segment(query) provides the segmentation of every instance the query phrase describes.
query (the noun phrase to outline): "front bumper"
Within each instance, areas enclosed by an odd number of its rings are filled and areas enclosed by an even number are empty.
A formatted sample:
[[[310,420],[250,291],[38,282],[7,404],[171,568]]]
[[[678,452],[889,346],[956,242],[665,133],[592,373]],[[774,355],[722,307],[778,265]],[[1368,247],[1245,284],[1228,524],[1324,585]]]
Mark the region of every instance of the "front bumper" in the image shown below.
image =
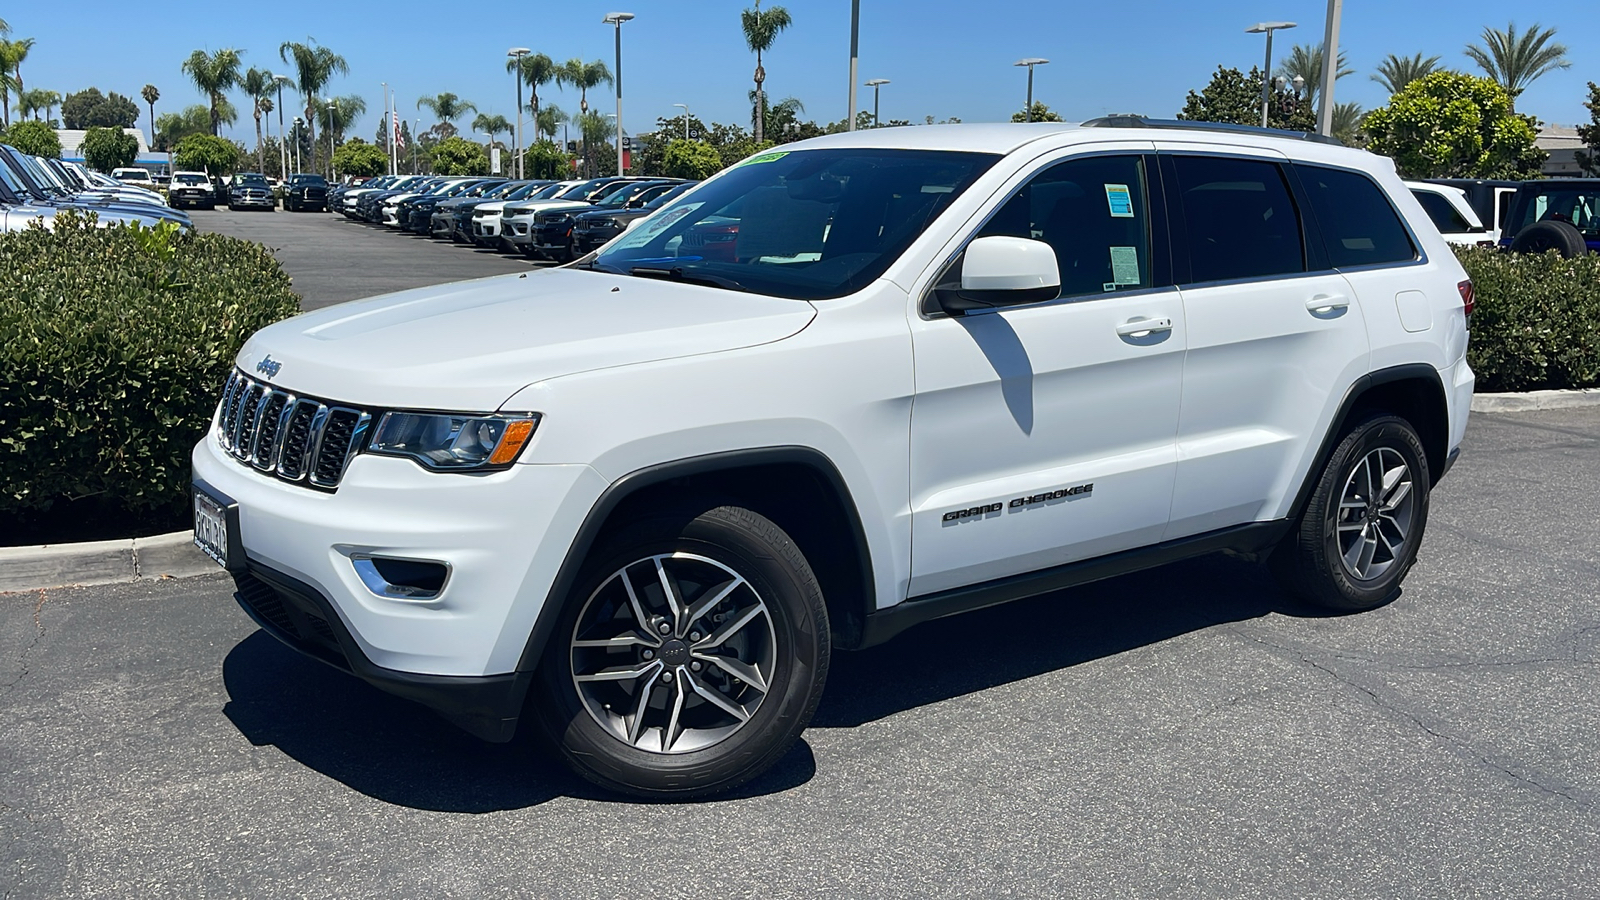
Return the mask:
[[[326,625],[348,632],[348,644],[335,642],[353,670],[364,664],[411,675],[466,677],[507,675],[517,671],[530,635],[574,535],[604,486],[589,466],[517,464],[507,471],[478,475],[430,472],[406,459],[359,454],[352,459],[336,492],[329,493],[287,483],[252,469],[225,453],[210,431],[191,452],[194,479],[238,503],[238,527],[229,540],[241,547],[246,569],[307,586],[312,595],[326,600]],[[368,556],[436,562],[449,566],[449,575],[435,597],[419,599],[378,594],[361,580],[355,561]]]
[[[272,209],[276,208],[276,200],[270,197],[262,198],[240,197],[230,198],[230,206],[238,208],[247,208]]]

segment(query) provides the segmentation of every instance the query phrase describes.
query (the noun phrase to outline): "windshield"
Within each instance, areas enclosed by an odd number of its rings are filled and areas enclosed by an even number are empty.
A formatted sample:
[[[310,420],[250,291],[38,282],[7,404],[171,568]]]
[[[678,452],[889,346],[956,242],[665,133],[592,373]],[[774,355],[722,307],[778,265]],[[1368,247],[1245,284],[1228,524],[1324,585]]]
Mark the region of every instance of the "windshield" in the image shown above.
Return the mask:
[[[691,189],[697,186],[700,182],[687,182],[673,187],[665,193],[649,201],[642,209],[649,210],[659,209],[675,200]]]
[[[508,182],[496,186],[491,190],[486,192],[483,196],[487,199],[504,199],[510,195],[522,189],[525,185],[514,182]]]
[[[291,178],[291,183],[299,185],[308,185],[321,186],[326,184],[325,177],[318,175],[296,175]]]
[[[172,178],[172,183],[187,186],[202,186],[208,184],[208,180],[206,176],[197,174],[177,174]]]
[[[620,273],[669,278],[796,299],[826,299],[847,295],[879,277],[940,213],[1000,157],[990,154],[934,151],[850,149],[774,151],[751,158],[646,219],[607,247],[591,266]]]
[[[0,181],[23,202],[27,202],[31,197],[31,192],[13,172],[9,166],[0,163]]]
[[[246,184],[266,186],[268,182],[264,176],[256,174],[250,175],[241,175],[236,177],[235,184]]]
[[[558,182],[547,185],[527,197],[518,199],[542,200],[549,199],[553,199],[564,192],[572,186]]]
[[[526,199],[538,193],[548,189],[551,185],[540,183],[521,184],[516,190],[502,198],[508,200],[517,200]]]
[[[64,187],[38,158],[30,156],[23,156],[24,160],[34,175],[36,180],[46,189],[58,194],[66,194],[67,192]]]

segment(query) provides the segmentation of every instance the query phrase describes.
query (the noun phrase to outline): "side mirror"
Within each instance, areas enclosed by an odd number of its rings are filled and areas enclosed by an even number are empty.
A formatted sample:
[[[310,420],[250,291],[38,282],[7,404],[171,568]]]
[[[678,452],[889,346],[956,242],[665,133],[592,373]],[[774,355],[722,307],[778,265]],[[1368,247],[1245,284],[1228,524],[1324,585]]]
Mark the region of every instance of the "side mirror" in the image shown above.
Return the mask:
[[[970,311],[1028,304],[1054,299],[1060,294],[1061,282],[1055,251],[1049,244],[1031,239],[1006,236],[987,236],[974,239],[964,251],[959,290],[941,290],[938,296],[939,304],[946,312],[957,315]]]

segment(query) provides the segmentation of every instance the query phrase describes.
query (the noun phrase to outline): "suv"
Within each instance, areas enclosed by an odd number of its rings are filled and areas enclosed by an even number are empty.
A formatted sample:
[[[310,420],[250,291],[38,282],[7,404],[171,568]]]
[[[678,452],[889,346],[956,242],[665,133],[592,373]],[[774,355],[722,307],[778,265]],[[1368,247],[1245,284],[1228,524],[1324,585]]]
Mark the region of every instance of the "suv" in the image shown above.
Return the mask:
[[[1512,201],[1505,229],[1500,236],[1500,246],[1519,253],[1540,253],[1555,249],[1563,257],[1577,257],[1589,252],[1600,252],[1600,179],[1545,179],[1523,183]]]
[[[968,125],[858,131],[785,145],[718,173],[573,266],[420,289],[305,314],[261,329],[241,349],[209,432],[192,450],[196,543],[235,574],[238,601],[261,627],[297,649],[434,710],[486,740],[510,740],[525,710],[575,770],[610,789],[653,797],[690,797],[727,789],[772,766],[799,736],[819,702],[833,649],[873,646],[920,622],[1219,550],[1264,557],[1293,594],[1333,610],[1366,610],[1393,600],[1423,538],[1431,489],[1457,457],[1475,379],[1466,361],[1471,282],[1387,159],[1285,133],[1121,118],[1080,124]],[[707,258],[686,240],[703,222],[738,223],[725,257]]]

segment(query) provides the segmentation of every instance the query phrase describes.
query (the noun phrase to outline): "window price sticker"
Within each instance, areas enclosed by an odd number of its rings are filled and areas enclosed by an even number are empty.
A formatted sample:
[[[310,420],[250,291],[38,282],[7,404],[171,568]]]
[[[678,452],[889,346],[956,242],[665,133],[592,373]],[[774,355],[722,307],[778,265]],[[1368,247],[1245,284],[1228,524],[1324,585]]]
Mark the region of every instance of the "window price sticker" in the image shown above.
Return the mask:
[[[1110,214],[1113,218],[1134,218],[1134,214],[1129,186],[1120,184],[1105,184],[1105,188]]]

